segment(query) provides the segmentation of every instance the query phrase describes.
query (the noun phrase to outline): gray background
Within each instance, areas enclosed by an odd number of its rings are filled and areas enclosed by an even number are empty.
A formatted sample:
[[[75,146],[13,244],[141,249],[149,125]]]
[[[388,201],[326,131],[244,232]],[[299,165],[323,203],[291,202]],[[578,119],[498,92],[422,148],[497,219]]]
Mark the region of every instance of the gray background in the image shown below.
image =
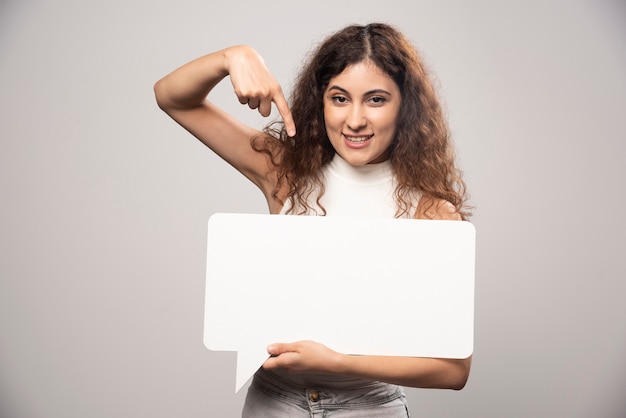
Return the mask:
[[[240,1],[236,2],[119,0],[93,2],[81,0],[34,1],[3,0],[0,4],[0,406],[1,418],[144,417],[236,417],[246,391],[234,394],[235,354],[210,352],[202,345],[206,220],[214,212],[267,212],[261,193],[171,121],[155,105],[151,86],[158,78],[192,58],[237,42],[256,46],[286,91],[306,52],[324,36],[346,24],[383,21],[397,25],[413,40],[435,72],[476,210],[473,221],[477,229],[476,339],[473,369],[468,386],[461,392],[407,389],[413,413],[416,417],[625,417],[626,409],[623,381],[626,365],[624,208],[626,89],[626,7],[622,0],[475,1]],[[230,111],[259,128],[265,121],[239,105],[226,82],[215,93]]]

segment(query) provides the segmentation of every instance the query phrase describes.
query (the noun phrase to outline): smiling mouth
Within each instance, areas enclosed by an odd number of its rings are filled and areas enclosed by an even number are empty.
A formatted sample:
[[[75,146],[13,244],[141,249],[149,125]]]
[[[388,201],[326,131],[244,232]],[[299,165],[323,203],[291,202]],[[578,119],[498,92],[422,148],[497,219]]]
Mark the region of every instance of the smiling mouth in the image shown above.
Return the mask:
[[[344,134],[345,139],[352,143],[362,143],[372,138],[373,137],[373,133],[372,135],[362,136],[348,136]]]

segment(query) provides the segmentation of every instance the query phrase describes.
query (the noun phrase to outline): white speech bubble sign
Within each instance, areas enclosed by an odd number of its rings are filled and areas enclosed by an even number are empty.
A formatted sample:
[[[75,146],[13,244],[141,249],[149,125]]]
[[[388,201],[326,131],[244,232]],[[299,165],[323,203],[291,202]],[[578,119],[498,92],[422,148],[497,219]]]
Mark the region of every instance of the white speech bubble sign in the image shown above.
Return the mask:
[[[270,343],[312,340],[320,342],[337,351],[350,354],[453,358],[468,358],[473,350],[475,246],[475,228],[470,222],[396,219],[358,218],[217,213],[211,216],[208,225],[204,344],[211,351],[237,351],[236,392],[244,385],[268,357],[267,347]]]

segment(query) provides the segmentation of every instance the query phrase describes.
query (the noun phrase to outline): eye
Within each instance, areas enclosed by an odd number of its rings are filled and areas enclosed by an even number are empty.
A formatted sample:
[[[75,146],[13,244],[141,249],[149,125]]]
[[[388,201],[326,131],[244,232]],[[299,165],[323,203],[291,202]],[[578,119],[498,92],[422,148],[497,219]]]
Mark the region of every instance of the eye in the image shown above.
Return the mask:
[[[333,95],[331,98],[332,101],[339,104],[343,104],[348,102],[348,100],[345,96],[341,95]]]
[[[387,102],[387,100],[385,97],[379,96],[373,96],[369,98],[368,99],[368,103],[369,101],[372,105],[379,106],[380,106]]]

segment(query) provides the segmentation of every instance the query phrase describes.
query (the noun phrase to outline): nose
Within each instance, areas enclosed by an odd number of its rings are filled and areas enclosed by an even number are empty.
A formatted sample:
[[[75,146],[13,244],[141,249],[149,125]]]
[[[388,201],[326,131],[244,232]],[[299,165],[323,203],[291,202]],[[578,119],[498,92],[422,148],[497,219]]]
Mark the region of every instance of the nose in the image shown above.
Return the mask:
[[[365,115],[365,111],[362,105],[357,104],[353,104],[350,109],[350,111],[347,117],[346,123],[349,129],[353,131],[357,131],[363,128],[367,125],[367,120]]]

